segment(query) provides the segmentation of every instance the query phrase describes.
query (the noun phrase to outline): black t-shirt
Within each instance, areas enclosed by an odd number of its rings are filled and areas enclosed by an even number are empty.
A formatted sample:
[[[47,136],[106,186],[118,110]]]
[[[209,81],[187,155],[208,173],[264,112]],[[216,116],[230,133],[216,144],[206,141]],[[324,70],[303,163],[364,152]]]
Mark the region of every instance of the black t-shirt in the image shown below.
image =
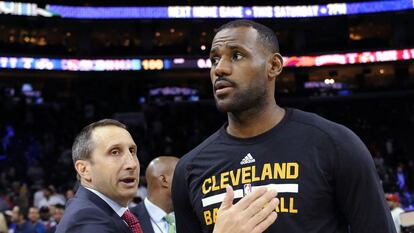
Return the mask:
[[[216,218],[217,211],[225,194],[225,185],[231,185],[235,191],[235,200],[239,199],[257,186],[267,185],[277,190],[280,203],[276,210],[278,217],[266,232],[289,233],[327,233],[348,232],[348,228],[354,233],[394,233],[395,229],[391,218],[371,155],[365,146],[355,134],[344,126],[334,123],[314,114],[294,109],[286,109],[286,115],[280,123],[269,131],[252,138],[243,139],[233,137],[227,133],[224,126],[181,159],[176,168],[173,181],[172,194],[178,233],[212,232]]]

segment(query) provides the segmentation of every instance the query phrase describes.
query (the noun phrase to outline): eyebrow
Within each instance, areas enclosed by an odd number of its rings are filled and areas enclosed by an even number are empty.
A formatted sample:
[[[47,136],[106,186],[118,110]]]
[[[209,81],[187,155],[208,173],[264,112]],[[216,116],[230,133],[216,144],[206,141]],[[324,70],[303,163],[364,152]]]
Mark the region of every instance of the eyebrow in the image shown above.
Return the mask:
[[[212,48],[210,51],[210,55],[217,52],[218,48],[216,47]]]
[[[238,45],[234,45],[230,44],[231,45],[225,45],[225,47],[231,50],[240,50],[247,51],[247,49],[246,49],[242,46]],[[218,51],[218,47],[216,46],[217,47],[213,47],[210,51],[210,55],[216,53]]]
[[[122,146],[122,144],[118,143],[111,145],[106,148],[107,151],[109,151],[115,148],[121,148]],[[128,144],[128,148],[132,147],[137,148],[137,145],[135,144],[130,144],[129,146]]]

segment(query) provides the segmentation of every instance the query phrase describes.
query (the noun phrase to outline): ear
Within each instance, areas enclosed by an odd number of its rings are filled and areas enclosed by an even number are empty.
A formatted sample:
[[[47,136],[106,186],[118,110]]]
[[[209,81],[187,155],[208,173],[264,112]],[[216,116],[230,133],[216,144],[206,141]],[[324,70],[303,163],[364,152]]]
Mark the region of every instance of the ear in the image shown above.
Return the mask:
[[[166,176],[164,175],[160,175],[160,181],[161,187],[168,188],[170,184],[169,184]]]
[[[91,172],[91,164],[89,161],[83,160],[77,160],[75,163],[75,168],[78,174],[81,178],[81,180],[85,180],[86,182],[90,182],[92,181]]]
[[[269,80],[276,79],[277,76],[282,72],[283,66],[283,60],[282,56],[278,53],[274,53],[269,56],[268,65],[269,69],[268,70],[268,76]]]

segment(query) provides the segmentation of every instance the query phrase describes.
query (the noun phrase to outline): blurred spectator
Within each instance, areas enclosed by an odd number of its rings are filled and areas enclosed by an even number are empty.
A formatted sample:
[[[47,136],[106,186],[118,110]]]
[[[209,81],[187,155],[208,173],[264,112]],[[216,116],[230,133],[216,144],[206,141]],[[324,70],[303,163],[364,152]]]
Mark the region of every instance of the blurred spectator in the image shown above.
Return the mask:
[[[36,189],[36,186],[34,187],[36,191],[34,192],[33,199],[33,205],[38,208],[40,208],[39,204],[42,199],[44,199],[44,193],[43,189],[45,189],[45,187],[41,187],[40,189]]]
[[[44,206],[48,207],[53,205],[60,204],[64,205],[66,201],[65,198],[55,192],[55,188],[51,185],[49,185],[49,186],[43,189],[43,200],[42,198],[39,202],[39,207],[44,207]]]
[[[46,232],[46,228],[45,227],[40,221],[39,209],[36,207],[31,207],[29,208],[28,217],[29,221],[33,226],[34,229],[36,233],[44,233]]]
[[[10,196],[11,201],[14,205],[18,205],[21,209],[22,212],[26,212],[28,209],[29,205],[29,201],[28,197],[29,197],[28,189],[26,184],[21,184],[21,182],[17,181],[13,181],[12,184],[12,190]]]
[[[401,233],[401,227],[400,214],[403,213],[404,213],[404,211],[401,207],[400,199],[398,195],[396,194],[386,194],[386,199],[390,208],[393,220],[396,228],[396,232],[399,233]]]
[[[11,223],[12,221],[11,229],[13,233],[36,233],[34,230],[33,226],[30,223],[30,222],[25,219],[25,215],[23,211],[21,210],[19,206],[14,206],[13,211],[12,209]]]
[[[74,197],[75,194],[73,189],[68,189],[65,194],[66,200],[69,200]]]
[[[54,233],[56,231],[56,227],[57,225],[60,221],[64,213],[65,207],[65,206],[58,204],[56,206],[55,204],[55,209],[53,215],[53,222],[54,220],[53,226],[46,232],[49,233]]]
[[[40,220],[42,224],[46,227],[46,230],[48,230],[53,227],[54,222],[53,221],[51,218],[51,215],[49,207],[45,206],[42,206],[39,210]]]

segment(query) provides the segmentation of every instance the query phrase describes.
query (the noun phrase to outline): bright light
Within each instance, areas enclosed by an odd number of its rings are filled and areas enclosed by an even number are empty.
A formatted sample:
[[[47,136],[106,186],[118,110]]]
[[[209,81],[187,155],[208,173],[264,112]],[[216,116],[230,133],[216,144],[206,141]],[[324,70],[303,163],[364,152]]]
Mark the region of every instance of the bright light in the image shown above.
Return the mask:
[[[379,70],[380,74],[384,74],[384,69],[380,68],[382,69]]]
[[[205,45],[201,45],[201,50],[203,50],[203,52],[206,48],[206,46]]]
[[[325,79],[324,82],[325,84],[330,85],[334,84],[335,82],[335,80],[333,79]]]

